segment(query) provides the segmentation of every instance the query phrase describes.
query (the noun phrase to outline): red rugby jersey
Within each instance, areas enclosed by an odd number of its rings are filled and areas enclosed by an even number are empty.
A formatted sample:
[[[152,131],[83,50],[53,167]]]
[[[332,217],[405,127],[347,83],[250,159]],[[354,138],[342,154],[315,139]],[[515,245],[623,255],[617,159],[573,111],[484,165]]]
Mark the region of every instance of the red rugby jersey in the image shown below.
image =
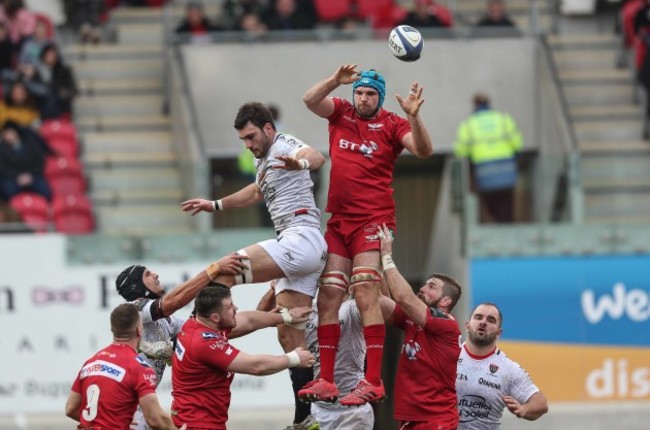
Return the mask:
[[[401,142],[404,135],[412,130],[408,121],[394,113],[382,109],[374,119],[363,119],[358,116],[353,106],[348,100],[333,98],[335,108],[329,119],[329,152],[331,160],[330,182],[328,196],[327,212],[339,214],[368,215],[394,212],[395,208],[392,185],[395,160],[404,148]]]

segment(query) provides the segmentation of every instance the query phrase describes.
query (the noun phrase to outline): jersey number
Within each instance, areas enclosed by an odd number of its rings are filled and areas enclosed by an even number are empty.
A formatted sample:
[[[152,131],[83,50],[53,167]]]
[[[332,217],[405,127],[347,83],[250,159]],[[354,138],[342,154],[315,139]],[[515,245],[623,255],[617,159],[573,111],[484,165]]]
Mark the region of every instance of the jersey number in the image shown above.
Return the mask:
[[[87,397],[87,403],[85,407],[82,412],[82,416],[85,421],[92,421],[96,418],[98,410],[98,405],[100,393],[100,388],[95,384],[91,384],[87,389],[86,395]]]

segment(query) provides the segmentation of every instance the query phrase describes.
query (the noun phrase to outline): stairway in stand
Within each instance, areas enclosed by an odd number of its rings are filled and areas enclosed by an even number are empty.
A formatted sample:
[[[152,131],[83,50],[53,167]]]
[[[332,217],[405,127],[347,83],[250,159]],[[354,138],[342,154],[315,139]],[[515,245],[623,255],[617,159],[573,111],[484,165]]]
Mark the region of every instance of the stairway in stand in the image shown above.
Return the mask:
[[[642,140],[644,107],[639,101],[633,70],[629,68],[616,68],[621,41],[613,31],[602,31],[595,33],[582,32],[548,37],[568,105],[570,115],[581,154],[581,179],[584,192],[584,213],[586,222],[626,223],[631,222],[650,222],[650,142]]]
[[[170,120],[163,112],[164,77],[161,9],[119,8],[114,11],[111,21],[117,30],[117,43],[96,45],[68,45],[65,50],[67,60],[74,66],[81,94],[75,104],[74,119],[83,141],[83,159],[90,182],[89,194],[95,204],[98,232],[105,234],[147,235],[151,234],[186,233],[191,231],[189,217],[180,211],[179,203],[184,197],[181,184],[181,177],[172,139]]]

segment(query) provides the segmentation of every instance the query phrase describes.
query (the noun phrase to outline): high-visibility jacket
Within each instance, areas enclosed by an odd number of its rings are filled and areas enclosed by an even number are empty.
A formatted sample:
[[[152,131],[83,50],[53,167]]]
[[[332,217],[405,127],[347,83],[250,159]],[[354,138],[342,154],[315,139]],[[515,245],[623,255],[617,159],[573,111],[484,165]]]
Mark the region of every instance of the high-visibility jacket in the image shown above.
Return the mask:
[[[256,173],[255,160],[254,155],[248,149],[244,149],[238,156],[238,166],[240,173],[246,176],[251,176],[255,177],[257,172]]]
[[[521,134],[514,121],[509,115],[495,110],[488,109],[474,112],[471,116],[462,122],[458,129],[456,141],[454,145],[455,154],[459,157],[468,157],[474,165],[498,160],[511,159],[522,149],[523,144]]]

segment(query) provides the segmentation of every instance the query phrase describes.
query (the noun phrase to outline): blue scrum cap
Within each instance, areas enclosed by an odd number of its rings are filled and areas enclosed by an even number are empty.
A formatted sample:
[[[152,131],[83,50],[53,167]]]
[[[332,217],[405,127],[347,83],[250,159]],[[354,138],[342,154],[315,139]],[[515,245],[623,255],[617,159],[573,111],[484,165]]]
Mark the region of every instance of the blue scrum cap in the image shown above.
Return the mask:
[[[378,92],[379,98],[377,109],[379,110],[382,106],[384,101],[386,84],[383,76],[378,72],[373,69],[365,70],[359,73],[360,78],[354,82],[353,87],[353,94],[357,87],[369,87],[374,89]]]

